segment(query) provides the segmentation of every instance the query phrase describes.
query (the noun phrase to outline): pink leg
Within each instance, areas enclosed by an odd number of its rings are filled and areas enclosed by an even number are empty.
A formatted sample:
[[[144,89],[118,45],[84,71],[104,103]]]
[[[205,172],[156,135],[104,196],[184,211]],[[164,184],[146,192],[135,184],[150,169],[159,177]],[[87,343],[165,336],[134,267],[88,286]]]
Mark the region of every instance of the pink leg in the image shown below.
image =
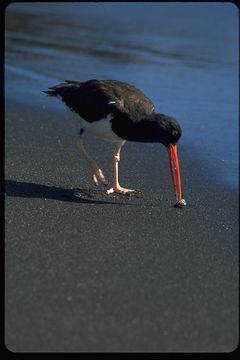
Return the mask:
[[[86,159],[90,166],[92,174],[92,179],[96,186],[97,184],[98,186],[98,180],[102,182],[103,182],[106,186],[107,182],[104,175],[102,171],[94,160],[87,152],[84,147],[81,139],[81,135],[80,134],[75,137],[74,141],[77,148],[83,155],[85,159]]]
[[[117,144],[113,154],[114,166],[114,176],[113,187],[111,187],[108,191],[107,189],[107,194],[115,193],[128,194],[136,192],[136,190],[124,188],[119,185],[118,174],[118,164],[120,160],[120,154],[121,148],[124,142],[122,143]]]

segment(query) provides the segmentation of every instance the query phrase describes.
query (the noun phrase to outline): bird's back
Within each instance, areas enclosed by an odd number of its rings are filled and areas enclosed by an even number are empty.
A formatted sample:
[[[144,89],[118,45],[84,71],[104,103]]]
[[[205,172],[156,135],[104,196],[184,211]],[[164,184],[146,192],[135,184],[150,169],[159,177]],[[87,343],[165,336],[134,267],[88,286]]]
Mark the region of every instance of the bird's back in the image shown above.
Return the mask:
[[[46,92],[50,95],[59,96],[71,110],[77,113],[82,117],[89,122],[93,122],[101,118],[105,118],[109,113],[119,112],[127,114],[131,117],[138,119],[139,118],[154,112],[154,105],[139,89],[127,83],[115,80],[91,80],[84,82],[80,82],[68,80],[50,88],[50,91]]]

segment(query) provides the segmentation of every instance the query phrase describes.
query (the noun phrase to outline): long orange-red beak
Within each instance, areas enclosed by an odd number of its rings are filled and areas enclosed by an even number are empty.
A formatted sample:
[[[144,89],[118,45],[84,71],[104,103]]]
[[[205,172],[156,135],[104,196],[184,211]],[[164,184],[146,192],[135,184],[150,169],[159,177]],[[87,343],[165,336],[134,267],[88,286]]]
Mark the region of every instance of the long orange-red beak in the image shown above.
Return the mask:
[[[177,150],[177,145],[174,145],[172,144],[167,148],[169,157],[169,162],[172,180],[175,194],[177,201],[180,201],[182,198],[181,179],[179,165]]]

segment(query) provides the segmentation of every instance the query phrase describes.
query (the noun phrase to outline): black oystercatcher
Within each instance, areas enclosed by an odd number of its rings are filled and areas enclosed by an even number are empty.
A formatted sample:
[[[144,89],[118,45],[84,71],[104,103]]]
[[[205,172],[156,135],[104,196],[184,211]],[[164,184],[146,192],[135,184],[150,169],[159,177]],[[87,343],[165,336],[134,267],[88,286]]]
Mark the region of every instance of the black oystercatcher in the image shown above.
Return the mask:
[[[96,185],[99,181],[106,183],[105,177],[102,171],[85,149],[82,142],[82,136],[85,131],[92,133],[105,140],[115,143],[116,145],[113,155],[114,167],[114,177],[113,186],[107,192],[108,194],[113,193],[130,194],[136,192],[135,190],[122,187],[119,185],[118,174],[118,163],[120,160],[120,154],[121,148],[125,141],[149,142],[156,143],[162,143],[167,149],[169,157],[170,168],[177,204],[180,207],[186,205],[185,201],[182,197],[181,182],[176,143],[181,136],[181,128],[177,121],[172,117],[162,114],[155,113],[153,104],[140,90],[129,84],[115,80],[94,80],[84,82],[72,81],[68,80],[55,86],[49,88],[49,91],[43,91],[49,95],[59,97],[71,110],[79,115],[81,127],[79,133],[75,139],[75,143],[77,147],[88,161],[91,168],[92,178]]]

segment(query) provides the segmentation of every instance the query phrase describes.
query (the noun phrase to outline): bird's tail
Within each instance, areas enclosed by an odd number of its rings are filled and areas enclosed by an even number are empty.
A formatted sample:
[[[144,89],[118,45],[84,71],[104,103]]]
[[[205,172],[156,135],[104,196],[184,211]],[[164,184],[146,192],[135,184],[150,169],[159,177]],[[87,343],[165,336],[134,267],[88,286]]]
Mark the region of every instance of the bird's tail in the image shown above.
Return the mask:
[[[54,90],[51,90],[47,91],[43,91],[41,92],[45,93],[50,96],[57,96],[57,94]]]
[[[69,90],[76,88],[75,89],[80,87],[81,85],[81,83],[77,81],[67,80],[64,81],[64,82],[52,87],[49,87],[49,90],[45,91],[41,91],[43,92],[50,96],[58,96],[58,95],[62,96],[67,88]]]

